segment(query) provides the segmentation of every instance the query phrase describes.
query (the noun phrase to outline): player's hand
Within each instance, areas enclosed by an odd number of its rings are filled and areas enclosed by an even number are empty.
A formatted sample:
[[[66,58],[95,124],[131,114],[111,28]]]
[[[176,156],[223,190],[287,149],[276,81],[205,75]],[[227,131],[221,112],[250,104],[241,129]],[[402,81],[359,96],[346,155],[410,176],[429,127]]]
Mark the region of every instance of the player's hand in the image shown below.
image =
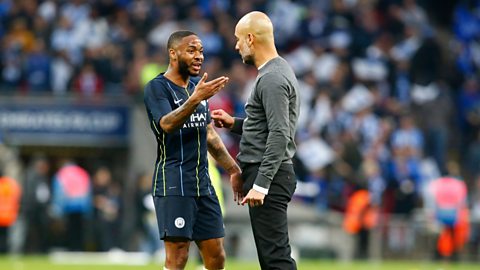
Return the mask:
[[[250,207],[255,207],[263,205],[265,196],[266,195],[262,193],[258,191],[257,191],[252,188],[248,193],[243,199],[241,203],[243,206],[246,202]]]
[[[241,205],[240,204],[243,199],[243,192],[242,188],[243,184],[243,181],[241,177],[241,173],[235,173],[231,175],[230,176],[230,180],[233,192],[234,200],[236,203],[237,201],[237,205]]]
[[[227,128],[231,129],[233,126],[234,122],[234,118],[224,111],[225,110],[220,109],[216,109],[218,110],[213,110],[211,113],[211,117],[214,122],[214,124],[216,127],[223,128]]]
[[[208,99],[217,93],[223,88],[224,88],[229,79],[228,77],[222,76],[220,77],[207,82],[208,74],[206,73],[205,72],[195,88],[194,93],[195,97],[196,97],[201,100],[205,100]]]

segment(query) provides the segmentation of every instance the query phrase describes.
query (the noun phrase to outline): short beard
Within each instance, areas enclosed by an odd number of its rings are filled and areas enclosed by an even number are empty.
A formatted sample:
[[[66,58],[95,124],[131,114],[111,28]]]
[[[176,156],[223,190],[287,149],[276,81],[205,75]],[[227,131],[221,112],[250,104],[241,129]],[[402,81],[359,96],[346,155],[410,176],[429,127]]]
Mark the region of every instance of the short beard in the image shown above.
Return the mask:
[[[248,65],[255,65],[254,59],[252,55],[246,55],[243,59],[244,63]]]
[[[196,74],[192,74],[190,73],[188,64],[184,61],[179,60],[178,63],[178,71],[180,75],[184,78],[186,78],[190,76],[196,76]]]
[[[251,49],[245,45],[245,51],[244,49],[245,54],[243,55],[242,56],[243,62],[248,65],[255,65],[254,56]]]

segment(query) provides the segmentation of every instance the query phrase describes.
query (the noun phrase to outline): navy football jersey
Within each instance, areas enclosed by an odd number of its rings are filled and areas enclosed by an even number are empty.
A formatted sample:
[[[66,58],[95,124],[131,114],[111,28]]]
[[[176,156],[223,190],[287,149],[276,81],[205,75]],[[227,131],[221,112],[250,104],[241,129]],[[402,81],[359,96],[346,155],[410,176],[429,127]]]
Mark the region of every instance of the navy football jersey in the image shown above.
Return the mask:
[[[181,128],[171,133],[164,132],[159,125],[160,119],[183,104],[192,94],[198,81],[191,78],[186,88],[180,87],[165,77],[162,73],[148,83],[144,90],[144,101],[152,130],[156,138],[157,144],[157,155],[153,178],[153,196],[198,196],[215,194],[208,173],[207,146],[207,126],[211,120],[207,101],[202,101]]]

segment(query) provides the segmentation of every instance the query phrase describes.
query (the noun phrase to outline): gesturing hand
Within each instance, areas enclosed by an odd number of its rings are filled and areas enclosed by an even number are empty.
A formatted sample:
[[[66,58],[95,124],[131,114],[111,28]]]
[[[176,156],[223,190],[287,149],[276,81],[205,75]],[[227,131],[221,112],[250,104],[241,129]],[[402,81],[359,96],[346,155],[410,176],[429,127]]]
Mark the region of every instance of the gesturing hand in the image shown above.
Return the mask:
[[[207,82],[206,81],[208,77],[208,73],[204,73],[202,77],[195,88],[193,96],[194,95],[197,97],[201,100],[205,100],[211,97],[220,91],[226,84],[229,80],[229,78],[224,76],[217,78]]]
[[[211,117],[214,122],[214,124],[216,127],[223,128],[232,128],[234,123],[234,118],[224,111],[225,110],[220,109],[216,109],[218,110],[213,110],[211,113]]]

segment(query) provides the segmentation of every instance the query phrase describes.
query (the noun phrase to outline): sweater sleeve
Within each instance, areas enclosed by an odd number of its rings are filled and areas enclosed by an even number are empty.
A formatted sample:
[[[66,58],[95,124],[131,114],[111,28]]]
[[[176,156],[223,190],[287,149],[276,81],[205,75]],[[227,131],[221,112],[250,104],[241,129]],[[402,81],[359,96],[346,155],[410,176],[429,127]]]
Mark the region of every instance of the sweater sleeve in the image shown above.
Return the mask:
[[[290,89],[289,84],[285,77],[281,74],[272,72],[264,75],[258,82],[257,86],[263,107],[264,107],[268,130],[268,134],[267,138],[266,147],[257,176],[254,183],[255,185],[268,190],[275,174],[276,174],[285,156],[286,151],[289,138],[289,93]]]
[[[236,134],[241,135],[243,131],[243,124],[244,120],[243,118],[239,118],[235,117],[234,119],[234,123],[232,129],[231,127],[231,132]]]

